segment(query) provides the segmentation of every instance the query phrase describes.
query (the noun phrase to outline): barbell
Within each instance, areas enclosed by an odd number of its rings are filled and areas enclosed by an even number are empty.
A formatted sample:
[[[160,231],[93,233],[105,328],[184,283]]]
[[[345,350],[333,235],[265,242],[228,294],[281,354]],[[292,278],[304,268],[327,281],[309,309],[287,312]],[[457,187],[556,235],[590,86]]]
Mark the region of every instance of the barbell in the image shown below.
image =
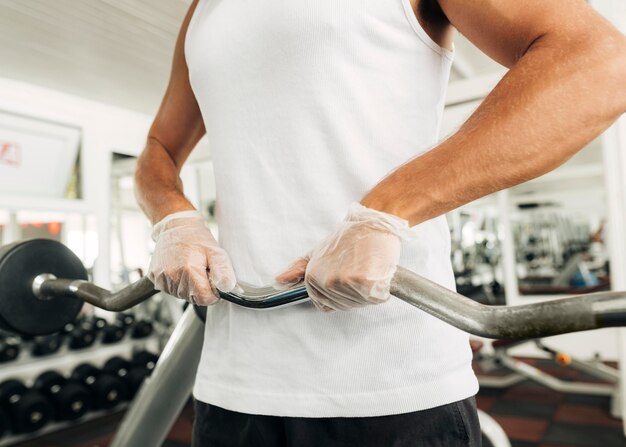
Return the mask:
[[[115,293],[87,282],[87,273],[79,258],[60,242],[43,239],[34,239],[0,247],[0,327],[24,335],[41,335],[58,331],[76,318],[82,306],[86,302],[103,309],[120,312],[142,302],[158,292],[147,276]],[[391,294],[407,303],[468,333],[489,338],[535,338],[607,327],[626,326],[626,292],[603,292],[558,299],[539,303],[505,307],[485,306],[441,286],[402,267],[398,267],[391,284]],[[271,287],[255,287],[239,282],[237,292],[219,293],[222,299],[250,309],[271,309],[304,302],[309,298],[303,285],[286,290],[277,290]]]

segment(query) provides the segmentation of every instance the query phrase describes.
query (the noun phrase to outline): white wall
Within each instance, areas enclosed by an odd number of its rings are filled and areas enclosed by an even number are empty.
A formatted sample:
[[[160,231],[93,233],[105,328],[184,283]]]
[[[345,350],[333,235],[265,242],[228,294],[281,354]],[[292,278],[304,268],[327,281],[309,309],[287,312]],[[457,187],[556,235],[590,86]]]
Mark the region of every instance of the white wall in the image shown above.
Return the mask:
[[[111,151],[116,150],[136,154],[142,149],[150,123],[150,117],[134,112],[16,81],[0,78],[0,109],[4,111],[80,127],[83,133],[81,163],[82,161],[82,179],[83,203],[76,205],[82,212],[95,215],[97,220],[99,241],[98,257],[94,269],[94,277],[97,282],[105,286],[109,286],[109,268],[108,263],[109,245],[109,208]],[[34,203],[33,208],[45,209],[45,203]],[[54,203],[49,204],[54,207]]]
[[[109,262],[110,240],[110,180],[111,152],[118,152],[137,156],[143,148],[152,117],[132,111],[9,79],[0,78],[0,110],[7,112],[79,127],[82,129],[82,183],[83,201],[45,201],[20,197],[0,197],[0,209],[31,209],[45,211],[69,211],[95,215],[97,221],[98,233],[98,256],[94,269],[95,282],[103,286],[110,286]],[[195,151],[194,158],[207,157],[208,147],[204,141],[202,147]]]

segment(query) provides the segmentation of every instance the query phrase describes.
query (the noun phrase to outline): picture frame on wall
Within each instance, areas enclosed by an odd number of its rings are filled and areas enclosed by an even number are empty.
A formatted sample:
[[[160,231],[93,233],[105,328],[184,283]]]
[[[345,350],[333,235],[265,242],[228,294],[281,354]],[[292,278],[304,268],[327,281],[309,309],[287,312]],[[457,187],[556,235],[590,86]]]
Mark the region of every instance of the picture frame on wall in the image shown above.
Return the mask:
[[[81,128],[0,111],[0,195],[7,197],[25,196],[63,199],[64,198],[75,199],[80,198],[79,177],[79,165],[81,134]]]

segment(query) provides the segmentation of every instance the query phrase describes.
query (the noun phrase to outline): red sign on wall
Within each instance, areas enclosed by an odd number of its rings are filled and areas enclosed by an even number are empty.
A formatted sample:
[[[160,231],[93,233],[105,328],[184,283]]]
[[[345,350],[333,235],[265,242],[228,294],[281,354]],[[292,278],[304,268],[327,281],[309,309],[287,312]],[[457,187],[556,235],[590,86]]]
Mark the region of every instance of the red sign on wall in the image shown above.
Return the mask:
[[[0,164],[4,164],[14,166],[19,166],[21,163],[21,150],[18,144],[12,142],[0,141]]]

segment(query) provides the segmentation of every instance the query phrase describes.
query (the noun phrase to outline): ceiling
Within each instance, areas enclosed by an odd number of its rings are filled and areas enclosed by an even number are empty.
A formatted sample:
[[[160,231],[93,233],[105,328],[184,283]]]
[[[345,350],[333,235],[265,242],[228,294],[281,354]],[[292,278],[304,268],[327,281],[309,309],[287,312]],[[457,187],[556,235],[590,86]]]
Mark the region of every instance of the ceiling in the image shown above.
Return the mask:
[[[0,77],[19,80],[153,115],[157,109],[168,79],[172,53],[178,30],[192,0],[0,0]],[[457,55],[452,80],[484,74],[498,70],[499,66],[484,55],[460,35],[456,42]]]
[[[175,39],[190,0],[0,0],[0,76],[43,86],[95,100],[151,114],[155,111],[166,85]]]

